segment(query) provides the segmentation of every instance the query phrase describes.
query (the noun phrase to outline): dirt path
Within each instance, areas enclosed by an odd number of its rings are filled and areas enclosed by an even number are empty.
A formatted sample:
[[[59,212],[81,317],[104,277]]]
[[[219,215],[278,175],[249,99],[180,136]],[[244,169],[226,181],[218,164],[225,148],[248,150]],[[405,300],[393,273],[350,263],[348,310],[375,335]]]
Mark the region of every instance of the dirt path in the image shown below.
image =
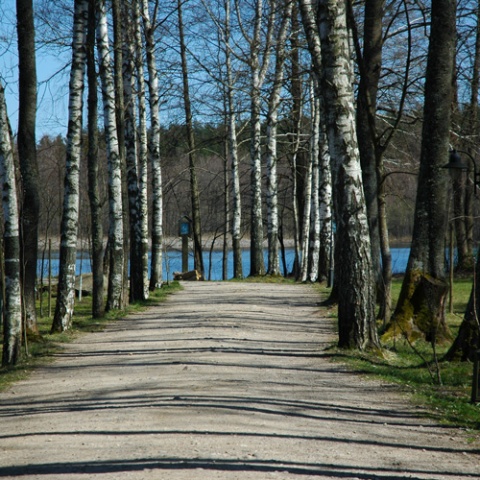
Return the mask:
[[[307,286],[199,282],[185,284],[185,290],[170,297],[167,303],[113,324],[105,332],[88,334],[67,348],[54,363],[0,395],[0,477],[35,479],[165,479],[174,480],[323,478],[328,479],[453,479],[480,478],[479,443],[469,444],[465,432],[432,423],[393,387],[350,374],[340,365],[331,363],[324,349],[333,339],[331,320],[323,318],[316,293]]]

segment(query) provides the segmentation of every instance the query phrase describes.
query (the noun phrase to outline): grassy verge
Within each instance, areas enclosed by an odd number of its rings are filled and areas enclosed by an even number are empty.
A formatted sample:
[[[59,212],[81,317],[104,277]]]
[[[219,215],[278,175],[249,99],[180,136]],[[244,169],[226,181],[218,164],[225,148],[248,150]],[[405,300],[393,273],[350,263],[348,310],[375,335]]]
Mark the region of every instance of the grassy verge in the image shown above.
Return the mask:
[[[52,354],[60,350],[63,344],[70,342],[79,336],[86,333],[102,331],[107,324],[131,313],[141,311],[149,306],[156,305],[165,300],[167,296],[182,288],[178,282],[172,282],[150,293],[150,298],[144,302],[139,302],[128,305],[126,309],[108,312],[102,319],[94,319],[91,315],[91,296],[84,296],[80,302],[76,302],[73,328],[66,332],[50,334],[52,318],[39,315],[38,319],[39,335],[28,339],[24,346],[24,354],[21,360],[16,366],[9,368],[0,368],[0,392],[16,381],[26,378],[35,367],[46,363],[52,360]],[[53,304],[52,312],[54,312],[55,304]],[[0,356],[2,349],[0,344]]]
[[[383,345],[384,349],[380,355],[376,354],[333,349],[333,357],[344,361],[357,372],[371,376],[375,376],[398,384],[406,391],[411,393],[413,400],[419,404],[426,405],[434,416],[439,420],[464,427],[472,430],[472,438],[477,436],[480,429],[480,405],[470,404],[473,365],[468,362],[446,362],[441,359],[450,346],[449,342],[435,346],[437,361],[431,343],[418,341],[413,345],[402,339],[397,339]],[[453,292],[453,313],[447,313],[447,320],[454,339],[462,320],[472,286],[470,279],[455,280]],[[395,279],[393,287],[393,297],[395,305],[401,286],[401,279]],[[328,295],[328,290],[322,288],[323,294]],[[332,308],[332,316],[337,315]]]

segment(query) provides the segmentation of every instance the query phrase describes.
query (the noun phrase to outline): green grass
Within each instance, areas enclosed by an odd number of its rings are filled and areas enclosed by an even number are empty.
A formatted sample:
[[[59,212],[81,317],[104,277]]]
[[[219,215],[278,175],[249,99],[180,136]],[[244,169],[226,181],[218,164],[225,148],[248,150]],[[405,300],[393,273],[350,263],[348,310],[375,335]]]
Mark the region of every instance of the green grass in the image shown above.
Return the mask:
[[[332,348],[333,358],[345,362],[357,372],[396,383],[407,392],[411,393],[415,402],[428,407],[432,415],[439,420],[471,429],[476,437],[480,428],[480,405],[474,405],[470,403],[473,364],[468,362],[450,362],[442,361],[443,354],[447,352],[451,342],[436,346],[438,362],[436,364],[434,353],[430,343],[418,340],[413,346],[405,340],[397,338],[394,342],[384,343],[382,352],[360,352]],[[453,296],[453,313],[447,313],[447,321],[454,339],[462,321],[472,286],[471,279],[460,279],[454,281]],[[392,291],[393,305],[395,305],[401,286],[401,279],[394,279]],[[322,289],[324,294],[328,296],[328,290]],[[332,315],[336,316],[335,310],[332,308]]]
[[[36,366],[45,364],[52,360],[52,354],[62,349],[62,345],[70,342],[81,335],[90,332],[102,331],[108,323],[134,312],[142,311],[149,306],[156,305],[164,301],[167,296],[182,288],[178,282],[171,282],[151,293],[148,301],[129,304],[125,310],[119,310],[108,312],[102,319],[94,319],[91,314],[92,302],[91,296],[84,296],[81,301],[76,300],[72,329],[65,332],[51,334],[52,317],[38,315],[37,321],[40,335],[28,338],[23,347],[23,353],[21,361],[15,366],[7,368],[0,368],[0,392],[16,381],[26,378]],[[55,303],[52,304],[52,313],[55,308]],[[47,310],[44,306],[43,313]],[[0,356],[2,349],[0,344]]]

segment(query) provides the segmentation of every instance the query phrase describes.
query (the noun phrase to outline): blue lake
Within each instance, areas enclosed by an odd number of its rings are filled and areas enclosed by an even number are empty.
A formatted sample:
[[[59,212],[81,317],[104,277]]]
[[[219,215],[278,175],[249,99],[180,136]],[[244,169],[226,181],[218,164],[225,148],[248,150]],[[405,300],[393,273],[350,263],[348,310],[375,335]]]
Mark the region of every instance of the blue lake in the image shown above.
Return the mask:
[[[223,255],[221,251],[212,251],[211,262],[209,253],[204,253],[204,265],[206,278],[210,280],[222,280],[222,261]],[[182,270],[182,256],[180,251],[174,250],[169,250],[163,259],[163,277],[164,281],[173,279],[173,272],[178,272]],[[392,248],[392,268],[394,274],[404,273],[407,264],[410,248]],[[91,273],[91,264],[88,256],[84,251],[83,255],[78,253],[77,257],[76,272],[78,276],[81,273]],[[244,250],[242,254],[242,258],[243,272],[246,277],[249,274],[250,264],[250,251]],[[291,271],[294,259],[294,253],[293,249],[286,249],[287,270]],[[233,278],[233,253],[229,251],[228,260],[228,278]],[[58,276],[59,261],[58,258],[53,258],[51,263],[52,276]],[[45,279],[48,275],[49,261],[45,260],[43,266],[43,275]],[[193,256],[189,255],[189,269],[193,269]],[[42,260],[38,261],[38,275],[40,275],[42,270]],[[267,253],[265,250],[265,264],[268,264],[267,257]]]

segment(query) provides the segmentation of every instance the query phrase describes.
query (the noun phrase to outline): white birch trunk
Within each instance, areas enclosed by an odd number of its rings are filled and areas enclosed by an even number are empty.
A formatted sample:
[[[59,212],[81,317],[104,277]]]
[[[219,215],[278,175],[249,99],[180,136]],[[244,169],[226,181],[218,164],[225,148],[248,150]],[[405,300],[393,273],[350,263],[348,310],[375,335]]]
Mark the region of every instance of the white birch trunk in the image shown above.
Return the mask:
[[[320,138],[320,106],[319,89],[314,79],[313,81],[314,85],[312,92],[312,106],[313,112],[312,133],[312,145],[311,149],[312,161],[312,180],[311,203],[311,216],[310,239],[309,266],[308,278],[312,282],[316,282],[318,278],[320,246],[320,232],[321,224],[320,219],[319,196],[319,172]]]
[[[135,56],[137,80],[139,119],[139,123],[138,173],[139,182],[138,185],[139,192],[138,201],[139,223],[139,243],[141,250],[141,259],[143,300],[148,299],[149,295],[148,260],[148,199],[147,190],[148,180],[147,175],[148,153],[147,126],[147,117],[145,96],[146,92],[145,85],[145,78],[144,74],[142,40],[140,18],[140,0],[134,0],[135,18]]]
[[[75,295],[76,254],[78,234],[79,202],[80,197],[79,186],[79,180],[83,115],[83,102],[84,82],[86,63],[86,39],[88,15],[88,0],[79,0],[75,2],[72,63],[70,75],[69,121],[68,125],[64,198],[61,227],[60,264],[59,269],[57,302],[51,331],[64,331],[71,328],[74,309]]]
[[[273,26],[275,18],[275,11],[274,4],[270,5],[270,12],[268,18],[268,29],[266,35],[266,39],[262,40],[262,30],[264,22],[263,0],[256,0],[254,31],[253,36],[250,40],[250,57],[249,62],[251,78],[251,121],[251,188],[252,202],[251,209],[250,276],[265,275],[265,269],[263,251],[263,225],[262,202],[262,177],[261,154],[261,89],[264,82],[270,59],[270,48],[272,41]],[[262,61],[259,60],[262,53],[263,55]],[[263,45],[263,51],[260,50]]]
[[[268,275],[280,275],[279,254],[278,188],[277,167],[277,135],[278,111],[280,104],[280,94],[283,83],[286,52],[285,44],[291,17],[293,2],[288,0],[282,12],[282,21],[276,44],[276,57],[275,74],[273,86],[270,96],[267,117],[267,144],[266,153],[267,175],[267,225],[268,247]]]
[[[3,344],[2,365],[12,365],[17,363],[21,353],[22,333],[22,305],[20,271],[20,251],[18,203],[12,142],[3,86],[0,83],[0,182],[2,186],[2,199],[4,228],[3,229],[5,274],[5,300],[3,316]]]
[[[310,238],[310,228],[312,201],[312,188],[313,160],[314,156],[318,150],[316,143],[317,139],[312,134],[312,142],[309,159],[305,175],[303,196],[304,198],[304,209],[302,219],[301,246],[301,258],[300,279],[302,282],[306,282],[308,275],[309,254]],[[310,98],[311,108],[313,113],[314,119],[312,127],[314,130],[314,126],[317,121],[315,117],[316,113],[315,111],[313,93],[311,93]]]
[[[231,60],[230,31],[230,0],[225,0],[225,16],[226,20],[225,33],[225,53],[227,84],[227,104],[228,126],[228,140],[232,174],[232,237],[233,259],[233,274],[234,278],[243,278],[242,252],[241,245],[241,223],[242,211],[239,162],[236,119],[234,91],[234,77],[232,69]]]
[[[339,346],[362,349],[379,346],[375,322],[375,284],[372,271],[372,267],[369,230],[356,134],[354,95],[353,86],[353,69],[347,25],[346,4],[345,0],[319,0],[319,29],[321,42],[323,69],[323,85],[329,146],[332,159],[332,171],[336,193],[334,198],[337,224],[336,273],[338,293]]]
[[[160,159],[160,127],[158,74],[156,65],[154,31],[150,18],[148,4],[148,0],[141,0],[142,4],[142,14],[144,26],[148,72],[149,102],[151,122],[150,127],[150,137],[148,145],[148,151],[149,161],[151,168],[153,205],[152,212],[152,245],[150,289],[160,288],[162,283],[162,257],[163,235],[163,206],[162,175]]]
[[[331,164],[327,138],[323,126],[325,121],[321,118],[320,141],[319,164],[319,198],[318,203],[320,226],[320,252],[319,275],[322,278],[328,278],[328,283],[331,287],[333,283],[333,258],[334,246],[332,196],[333,194],[331,172]]]
[[[102,90],[105,130],[106,135],[109,181],[109,244],[111,248],[107,305],[107,310],[120,308],[123,304],[124,254],[123,216],[122,193],[122,179],[119,146],[116,127],[115,110],[115,92],[112,68],[110,59],[109,42],[105,0],[98,0],[97,7],[98,22],[97,31],[97,40]]]

